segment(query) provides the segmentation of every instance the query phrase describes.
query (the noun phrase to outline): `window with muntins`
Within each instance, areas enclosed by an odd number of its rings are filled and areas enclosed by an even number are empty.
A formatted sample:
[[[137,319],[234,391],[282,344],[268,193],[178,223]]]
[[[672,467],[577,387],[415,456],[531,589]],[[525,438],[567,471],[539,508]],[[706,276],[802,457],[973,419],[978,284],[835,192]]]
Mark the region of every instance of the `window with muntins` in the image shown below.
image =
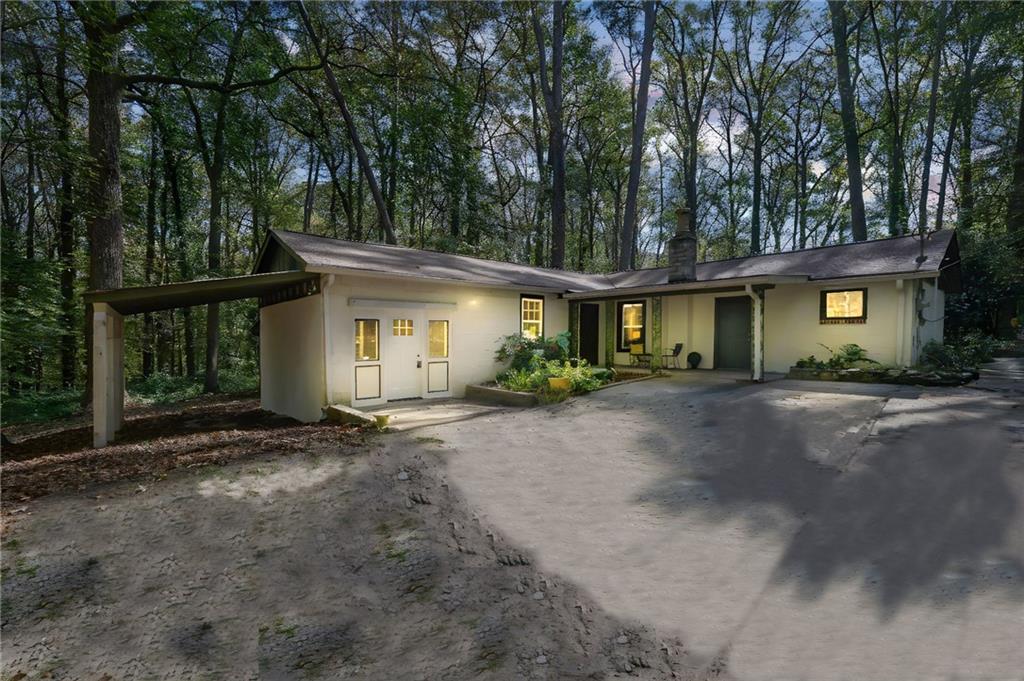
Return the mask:
[[[379,320],[373,319],[355,319],[355,357],[356,361],[375,361],[379,360]]]
[[[543,311],[544,301],[543,297],[524,296],[521,297],[521,331],[522,335],[531,338],[535,338],[542,337],[544,332],[543,327]]]
[[[867,288],[862,288],[854,289],[827,291],[820,291],[820,323],[825,324],[858,323],[865,323],[867,315]]]
[[[645,301],[632,301],[630,302],[619,302],[618,307],[618,319],[619,325],[618,348],[619,352],[629,352],[632,344],[643,344],[645,340]]]
[[[393,322],[393,336],[412,336],[414,331],[413,320],[409,319],[395,319]]]

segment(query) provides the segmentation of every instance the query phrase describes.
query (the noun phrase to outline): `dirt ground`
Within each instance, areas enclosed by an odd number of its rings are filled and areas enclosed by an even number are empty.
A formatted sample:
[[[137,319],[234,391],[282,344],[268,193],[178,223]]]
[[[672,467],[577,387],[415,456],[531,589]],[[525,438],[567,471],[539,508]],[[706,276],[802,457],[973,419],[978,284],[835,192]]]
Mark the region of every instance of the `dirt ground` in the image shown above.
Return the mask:
[[[92,449],[91,423],[86,415],[45,423],[19,425],[4,429],[4,434],[13,443],[4,447],[2,467],[3,481],[1,497],[7,512],[17,509],[16,503],[59,491],[84,490],[91,484],[127,479],[143,482],[162,478],[170,470],[226,462],[268,452],[280,453],[301,451],[311,444],[358,441],[361,435],[353,429],[329,424],[308,425],[261,410],[254,397],[207,396],[175,405],[130,406],[126,413],[126,422],[113,445],[100,449]]]
[[[99,453],[79,448],[78,434],[41,433],[66,451],[33,458],[25,446],[3,467],[5,495],[14,465],[19,494],[41,497],[15,503],[2,539],[2,650],[4,679],[466,679],[479,677],[540,679],[603,678],[619,675],[653,679],[696,677],[684,645],[661,637],[641,623],[609,617],[582,591],[556,574],[538,571],[532,555],[504,541],[497,529],[481,522],[450,487],[445,474],[445,451],[435,439],[414,435],[369,434],[323,426],[304,426],[256,412],[250,402],[214,402],[146,415],[135,414],[120,445]],[[128,475],[155,465],[164,472],[111,483],[96,482]],[[50,493],[72,481],[86,489]],[[16,469],[35,462],[34,473]],[[56,470],[58,483],[44,482]]]

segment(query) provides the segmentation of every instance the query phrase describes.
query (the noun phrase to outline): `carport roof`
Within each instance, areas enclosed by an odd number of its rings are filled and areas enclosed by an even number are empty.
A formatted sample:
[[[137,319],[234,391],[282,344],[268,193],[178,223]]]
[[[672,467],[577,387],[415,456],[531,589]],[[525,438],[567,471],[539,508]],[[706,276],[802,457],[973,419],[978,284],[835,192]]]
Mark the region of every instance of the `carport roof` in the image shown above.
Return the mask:
[[[248,298],[266,298],[276,296],[298,297],[314,293],[318,290],[319,275],[298,271],[289,271],[232,277],[199,280],[151,286],[85,292],[84,299],[86,303],[106,303],[123,315],[208,304]]]

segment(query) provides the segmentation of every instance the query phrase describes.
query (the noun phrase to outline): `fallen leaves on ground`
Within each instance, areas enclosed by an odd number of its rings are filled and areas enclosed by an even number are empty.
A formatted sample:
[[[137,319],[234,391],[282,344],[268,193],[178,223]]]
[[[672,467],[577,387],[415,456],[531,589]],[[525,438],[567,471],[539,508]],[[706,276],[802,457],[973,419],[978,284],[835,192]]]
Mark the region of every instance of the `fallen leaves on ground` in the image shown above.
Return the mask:
[[[160,478],[173,469],[223,463],[259,454],[274,453],[287,454],[303,450],[314,444],[357,444],[364,435],[353,427],[327,423],[307,424],[262,410],[255,399],[213,396],[159,408],[135,407],[127,409],[125,426],[118,434],[117,441],[106,448],[91,448],[91,427],[79,418],[41,428],[28,429],[20,439],[15,428],[4,432],[14,442],[4,447],[2,466],[3,487],[0,495],[5,505],[61,491],[81,490],[92,484],[135,478]]]

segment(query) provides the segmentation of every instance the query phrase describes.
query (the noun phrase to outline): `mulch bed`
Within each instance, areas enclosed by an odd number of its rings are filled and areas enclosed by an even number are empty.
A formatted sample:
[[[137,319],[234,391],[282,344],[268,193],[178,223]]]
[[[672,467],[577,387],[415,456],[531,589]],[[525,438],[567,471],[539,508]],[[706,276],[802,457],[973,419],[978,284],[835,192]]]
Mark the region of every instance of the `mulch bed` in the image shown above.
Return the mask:
[[[268,453],[287,454],[305,450],[314,445],[356,445],[362,442],[364,434],[354,427],[328,423],[306,424],[261,410],[256,399],[219,396],[208,396],[179,404],[156,407],[129,407],[126,411],[126,422],[113,445],[99,449],[91,448],[91,424],[82,416],[51,424],[14,427],[3,431],[10,442],[3,447],[0,497],[7,512],[10,502],[23,501],[59,491],[81,490],[92,484],[135,478],[158,478],[177,468],[217,464]]]

